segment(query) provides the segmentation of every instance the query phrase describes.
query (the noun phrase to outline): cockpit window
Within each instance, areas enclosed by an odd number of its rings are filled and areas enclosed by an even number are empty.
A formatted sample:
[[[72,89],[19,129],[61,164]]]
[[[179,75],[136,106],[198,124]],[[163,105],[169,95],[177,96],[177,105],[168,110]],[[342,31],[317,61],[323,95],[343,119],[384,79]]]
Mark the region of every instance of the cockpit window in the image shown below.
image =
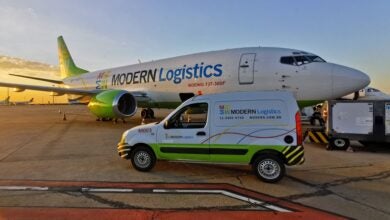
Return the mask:
[[[373,88],[369,88],[368,87],[367,92],[380,92],[380,90]]]
[[[281,57],[279,62],[283,64],[294,65],[298,66],[314,62],[327,62],[318,56],[314,55],[301,55],[299,56],[289,56]]]
[[[284,64],[295,65],[295,61],[293,57],[291,56],[287,57],[281,57],[280,62]]]
[[[305,64],[310,63],[309,59],[307,57],[303,56],[296,56],[294,57],[295,59],[295,64],[299,66]]]
[[[310,62],[327,62],[325,60],[318,56],[312,55],[310,56],[305,56],[310,60],[312,61]]]

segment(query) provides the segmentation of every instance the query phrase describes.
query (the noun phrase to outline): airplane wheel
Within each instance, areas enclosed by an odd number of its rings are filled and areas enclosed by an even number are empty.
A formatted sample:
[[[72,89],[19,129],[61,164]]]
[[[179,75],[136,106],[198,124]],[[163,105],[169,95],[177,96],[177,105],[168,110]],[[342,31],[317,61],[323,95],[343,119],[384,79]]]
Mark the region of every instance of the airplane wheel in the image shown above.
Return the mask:
[[[154,119],[155,117],[154,118],[154,113],[153,109],[149,108],[147,110],[147,114],[149,118]]]
[[[147,109],[142,109],[141,113],[141,117],[144,119],[147,118]]]
[[[340,138],[332,138],[329,142],[328,149],[331,150],[335,149],[336,150],[346,150],[350,145],[350,143],[348,139]]]
[[[154,118],[154,113],[153,109],[149,108],[145,109],[142,109],[141,113],[141,117],[145,119],[154,119],[155,117]]]

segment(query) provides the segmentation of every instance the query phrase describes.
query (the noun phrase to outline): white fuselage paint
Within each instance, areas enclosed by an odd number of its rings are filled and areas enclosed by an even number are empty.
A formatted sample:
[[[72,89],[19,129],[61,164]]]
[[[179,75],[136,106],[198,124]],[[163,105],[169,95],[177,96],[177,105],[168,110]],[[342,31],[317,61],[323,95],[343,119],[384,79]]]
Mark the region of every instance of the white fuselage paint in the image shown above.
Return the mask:
[[[336,64],[321,62],[314,62],[298,66],[294,65],[282,64],[280,58],[286,56],[294,56],[302,51],[291,49],[262,47],[231,49],[194,54],[165,59],[86,73],[76,77],[71,77],[64,80],[66,87],[73,88],[98,89],[118,89],[130,91],[145,92],[154,102],[180,102],[179,93],[207,94],[234,91],[279,90],[287,90],[293,92],[297,100],[326,100],[340,97],[363,88],[369,84],[370,80],[367,75],[357,70]],[[172,80],[168,80],[170,76],[169,69],[181,76],[180,82],[176,83]],[[195,68],[198,64],[197,77],[195,77]],[[200,66],[204,67],[203,72],[199,74]],[[304,55],[314,55],[309,52]],[[178,69],[184,69],[180,74]],[[147,73],[142,73],[145,69]]]

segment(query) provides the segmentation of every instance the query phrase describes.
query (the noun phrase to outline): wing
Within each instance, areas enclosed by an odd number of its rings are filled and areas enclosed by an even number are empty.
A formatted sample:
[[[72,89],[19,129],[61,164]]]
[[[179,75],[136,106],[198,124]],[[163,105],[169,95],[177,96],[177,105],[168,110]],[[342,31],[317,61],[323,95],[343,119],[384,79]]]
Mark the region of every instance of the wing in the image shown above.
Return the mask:
[[[2,87],[6,87],[17,88],[23,90],[27,89],[30,90],[46,91],[51,92],[56,92],[62,94],[66,94],[85,95],[89,95],[89,96],[97,94],[101,92],[103,90],[95,90],[77,89],[69,88],[44,86],[32,85],[9,83],[0,82],[0,86]]]
[[[70,94],[88,96],[92,96],[107,90],[96,90],[98,89],[93,90],[81,89],[70,88],[56,87],[52,86],[52,87],[48,86],[30,85],[23,84],[9,83],[0,82],[0,87],[4,87],[17,88],[23,90],[27,89],[32,90],[54,92],[61,94]],[[151,101],[151,99],[147,93],[143,91],[129,91],[137,100],[138,101],[142,101],[146,102]]]
[[[51,79],[42,78],[29,76],[16,74],[10,74],[8,75],[19,77],[31,79],[36,80],[48,82],[58,84],[63,84],[63,81]]]

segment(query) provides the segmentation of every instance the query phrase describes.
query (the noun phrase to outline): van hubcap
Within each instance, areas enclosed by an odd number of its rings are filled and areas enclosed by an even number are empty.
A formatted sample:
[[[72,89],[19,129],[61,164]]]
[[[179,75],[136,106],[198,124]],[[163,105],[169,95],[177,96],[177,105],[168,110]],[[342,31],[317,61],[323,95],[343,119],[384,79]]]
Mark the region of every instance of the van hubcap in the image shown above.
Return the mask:
[[[148,167],[151,161],[150,155],[147,153],[143,151],[139,151],[141,152],[137,152],[135,156],[135,162],[138,167],[144,168]]]
[[[279,165],[276,161],[269,159],[264,159],[266,160],[262,160],[258,165],[257,170],[258,168],[258,173],[263,177],[267,179],[274,179],[278,177],[280,173],[281,170]]]

